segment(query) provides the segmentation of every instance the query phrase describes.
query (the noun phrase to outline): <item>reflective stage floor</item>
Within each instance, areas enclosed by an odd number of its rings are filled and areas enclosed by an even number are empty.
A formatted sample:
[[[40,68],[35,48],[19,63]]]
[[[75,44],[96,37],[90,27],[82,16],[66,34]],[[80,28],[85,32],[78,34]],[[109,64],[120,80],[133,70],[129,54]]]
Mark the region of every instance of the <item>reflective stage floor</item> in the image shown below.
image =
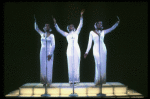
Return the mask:
[[[125,85],[119,82],[108,82],[105,84],[103,84],[102,89],[102,93],[107,95],[104,97],[115,98],[143,98],[145,97],[141,94],[131,89],[130,89]],[[18,89],[13,91],[6,95],[4,96],[7,97],[41,97],[41,95],[45,93],[45,87],[43,87],[43,84],[39,83],[27,83],[23,85]],[[99,94],[100,90],[99,86],[95,86],[93,82],[82,82],[80,83],[75,85],[74,88],[74,94],[75,92],[78,96],[79,97],[98,97],[97,94]],[[50,96],[51,97],[70,97],[69,95],[73,93],[73,86],[69,86],[71,85],[68,83],[52,83],[50,87],[47,87],[47,92]]]

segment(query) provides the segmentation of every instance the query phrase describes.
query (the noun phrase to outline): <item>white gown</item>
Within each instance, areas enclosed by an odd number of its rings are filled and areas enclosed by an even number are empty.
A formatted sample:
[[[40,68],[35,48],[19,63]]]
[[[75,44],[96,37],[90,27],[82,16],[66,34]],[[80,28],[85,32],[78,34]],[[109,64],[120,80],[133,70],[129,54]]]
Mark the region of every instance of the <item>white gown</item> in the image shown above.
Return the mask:
[[[97,35],[94,31],[90,31],[88,44],[87,49],[85,53],[87,53],[88,55],[90,48],[91,50],[92,42],[93,39],[94,43],[93,50],[93,54],[95,61],[95,76],[94,83],[96,84],[100,84],[100,76],[101,74],[102,82],[104,85],[106,82],[106,66],[107,54],[107,50],[104,42],[104,38],[105,34],[109,33],[110,32],[115,29],[118,25],[118,23],[114,24],[111,28],[104,30],[100,31],[100,30],[96,32],[98,33]]]
[[[47,84],[51,84],[52,82],[53,67],[54,52],[55,46],[55,39],[53,34],[50,34],[46,39],[44,36],[44,34],[47,34],[40,31],[39,33],[38,29],[39,30],[37,25],[36,24],[35,22],[35,29],[41,36],[41,42],[40,57],[40,81],[42,84],[46,84],[46,80],[47,82]],[[48,57],[47,58],[46,60],[46,55],[47,57],[48,55],[52,55],[51,59],[48,61]],[[46,61],[47,59],[47,79],[46,76]],[[46,54],[46,40],[47,38],[47,56]]]
[[[80,82],[80,72],[79,74],[80,68],[80,59],[81,55],[80,50],[78,43],[78,36],[82,27],[83,23],[83,19],[81,16],[79,25],[76,31],[72,31],[69,33],[63,31],[59,28],[57,24],[55,24],[55,26],[56,30],[60,33],[65,37],[66,37],[68,44],[66,53],[67,55],[68,70],[69,82],[70,83],[72,83],[74,78],[74,82]]]

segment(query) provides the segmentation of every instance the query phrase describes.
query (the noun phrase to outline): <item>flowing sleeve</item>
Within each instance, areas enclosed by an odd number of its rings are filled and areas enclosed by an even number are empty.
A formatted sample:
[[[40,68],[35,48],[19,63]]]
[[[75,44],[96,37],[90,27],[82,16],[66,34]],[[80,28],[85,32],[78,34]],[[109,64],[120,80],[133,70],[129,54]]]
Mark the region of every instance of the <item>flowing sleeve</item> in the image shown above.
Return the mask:
[[[41,36],[43,33],[38,27],[37,23],[35,21],[34,26],[35,29]]]
[[[55,46],[55,38],[53,34],[52,33],[51,40],[51,45],[52,45],[51,49],[49,53],[51,56],[54,52]]]
[[[80,22],[76,31],[77,31],[78,35],[79,34],[81,29],[83,25],[83,17],[80,17]]]
[[[88,55],[90,48],[91,50],[92,42],[92,30],[89,35],[89,39],[87,48],[85,53],[87,53]]]
[[[116,22],[111,28],[104,30],[104,34],[106,34],[110,32],[115,29],[118,25],[118,22]]]
[[[69,34],[68,33],[60,29],[58,25],[56,24],[55,23],[55,27],[58,32],[65,37]]]

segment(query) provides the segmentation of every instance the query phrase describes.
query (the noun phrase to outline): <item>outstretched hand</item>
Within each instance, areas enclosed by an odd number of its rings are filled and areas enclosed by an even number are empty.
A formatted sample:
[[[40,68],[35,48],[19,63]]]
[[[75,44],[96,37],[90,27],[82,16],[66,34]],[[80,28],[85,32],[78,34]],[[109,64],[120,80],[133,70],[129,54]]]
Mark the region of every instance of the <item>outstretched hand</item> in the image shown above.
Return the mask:
[[[118,21],[117,21],[119,24],[120,20],[118,16],[117,15]]]
[[[82,16],[85,10],[83,8],[81,11],[81,16]]]
[[[55,17],[54,19],[52,15],[52,17],[55,25],[56,24],[56,20]]]
[[[36,23],[35,13],[34,16],[35,21]]]

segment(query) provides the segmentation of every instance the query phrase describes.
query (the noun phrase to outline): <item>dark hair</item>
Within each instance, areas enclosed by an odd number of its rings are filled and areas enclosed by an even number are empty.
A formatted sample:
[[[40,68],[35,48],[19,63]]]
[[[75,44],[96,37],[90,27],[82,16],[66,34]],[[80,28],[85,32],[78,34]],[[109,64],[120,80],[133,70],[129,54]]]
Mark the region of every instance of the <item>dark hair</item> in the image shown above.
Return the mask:
[[[69,26],[71,25],[75,26],[72,24],[71,24],[67,26],[67,30],[69,33]],[[74,26],[74,32],[76,30]]]
[[[44,29],[46,25],[45,23],[45,26],[43,28],[44,32],[46,30]],[[51,27],[49,30],[51,32],[52,31]],[[50,24],[48,24],[49,26],[50,27]]]
[[[103,21],[99,21],[97,22],[96,23],[97,26],[98,22],[102,22]]]
[[[51,25],[47,23],[49,26]],[[46,24],[45,25],[46,27]]]
[[[95,29],[97,29],[97,24],[99,22],[103,22],[101,21],[99,21],[97,22],[96,21],[94,25]],[[102,28],[103,28],[103,27],[102,26]]]

